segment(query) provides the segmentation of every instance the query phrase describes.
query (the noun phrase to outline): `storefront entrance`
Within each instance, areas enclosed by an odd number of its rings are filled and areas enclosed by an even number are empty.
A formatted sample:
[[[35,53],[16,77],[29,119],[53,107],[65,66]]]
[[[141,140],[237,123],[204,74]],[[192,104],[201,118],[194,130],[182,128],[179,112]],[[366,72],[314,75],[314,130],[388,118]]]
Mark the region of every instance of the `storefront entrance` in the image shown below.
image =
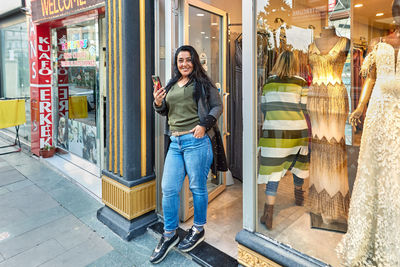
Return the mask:
[[[236,154],[236,159],[242,158],[241,149],[242,129],[238,129],[239,123],[234,116],[241,113],[237,105],[232,103],[242,101],[237,98],[241,89],[241,63],[239,59],[241,55],[241,0],[236,0],[229,4],[218,1],[207,1],[188,0],[181,2],[176,13],[180,15],[174,18],[174,23],[179,29],[172,38],[176,40],[175,48],[187,43],[193,46],[199,54],[201,63],[219,90],[224,108],[223,113],[218,121],[219,126],[228,158]],[[209,202],[206,233],[207,242],[236,259],[237,253],[237,244],[234,237],[242,228],[242,179],[240,166],[228,167],[235,170],[235,178],[230,172],[218,173],[215,177],[210,171],[207,182],[209,197]],[[188,180],[186,178],[181,194],[180,218],[182,228],[190,228],[193,223],[193,206],[192,195],[189,189]],[[236,134],[231,134],[232,129]],[[163,73],[159,73],[162,78]]]
[[[200,60],[203,67],[214,82],[225,102],[229,94],[226,91],[226,37],[226,27],[227,19],[226,12],[209,5],[194,1],[186,1],[184,9],[184,37],[185,43],[191,44],[199,54]],[[209,201],[211,201],[225,190],[226,186],[226,173],[219,173],[214,175],[210,172],[208,178],[207,185],[209,196]],[[193,198],[189,188],[188,179],[185,179],[181,197],[181,206],[180,217],[183,222],[193,216]],[[226,144],[226,137],[228,134],[226,126],[226,111],[219,121],[219,127],[223,135],[224,144]]]
[[[104,126],[103,115],[104,84],[100,78],[100,72],[105,73],[104,66],[100,61],[104,52],[100,42],[103,19],[97,17],[89,20],[80,21],[76,19],[72,24],[50,30],[53,45],[52,58],[54,71],[53,76],[53,88],[54,128],[55,145],[60,149],[59,156],[78,165],[87,165],[87,170],[98,176],[104,160],[103,145],[103,132]]]

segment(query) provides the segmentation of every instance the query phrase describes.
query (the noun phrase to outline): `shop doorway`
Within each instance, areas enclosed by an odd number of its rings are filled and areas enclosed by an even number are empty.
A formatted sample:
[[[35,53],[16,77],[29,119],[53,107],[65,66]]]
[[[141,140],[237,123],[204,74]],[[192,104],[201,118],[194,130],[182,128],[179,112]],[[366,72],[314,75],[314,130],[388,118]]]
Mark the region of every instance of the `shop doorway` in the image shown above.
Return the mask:
[[[185,43],[191,44],[199,54],[200,60],[203,67],[214,82],[220,93],[221,97],[225,100],[229,94],[226,91],[226,52],[226,31],[223,30],[226,28],[226,12],[209,5],[195,1],[186,1],[184,9],[184,37]],[[209,201],[211,201],[225,190],[226,186],[226,173],[218,173],[215,175],[210,172],[208,176],[207,186],[209,197]],[[189,184],[188,179],[185,179],[181,197],[181,204],[180,217],[182,221],[185,221],[193,215],[193,198],[189,188]],[[222,117],[219,121],[219,127],[223,135],[224,144],[226,144],[227,129],[226,126],[226,112],[224,112]]]
[[[104,80],[99,78],[104,76],[105,71],[103,51],[101,43],[104,19],[100,16],[91,19],[77,20],[72,24],[50,30],[53,46],[52,52],[53,66],[53,104],[55,111],[55,143],[60,152],[58,155],[98,177],[104,161],[104,134],[102,130],[105,124],[103,118]]]
[[[237,244],[234,237],[242,228],[242,177],[241,173],[242,143],[242,129],[238,129],[241,125],[241,89],[241,0],[236,0],[229,4],[222,1],[208,1],[186,0],[181,7],[182,21],[181,33],[183,43],[192,45],[199,54],[202,65],[214,82],[220,93],[224,108],[223,114],[218,121],[231,171],[219,173],[215,176],[210,172],[208,179],[209,204],[206,234],[207,242],[224,252],[233,257],[237,257]],[[189,228],[193,222],[193,202],[187,179],[186,178],[181,195],[180,219],[184,228]]]

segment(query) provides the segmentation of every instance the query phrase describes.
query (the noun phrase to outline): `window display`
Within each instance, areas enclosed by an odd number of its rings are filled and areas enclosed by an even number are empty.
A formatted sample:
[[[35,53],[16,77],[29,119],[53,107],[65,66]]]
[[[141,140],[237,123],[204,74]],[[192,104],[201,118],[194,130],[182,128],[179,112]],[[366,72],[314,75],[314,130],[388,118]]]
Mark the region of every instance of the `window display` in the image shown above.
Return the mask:
[[[337,36],[335,27],[322,27],[320,35],[309,47],[309,63],[311,70],[312,80],[307,101],[307,108],[310,117],[312,136],[311,142],[310,179],[308,198],[308,203],[311,214],[313,220],[319,220],[314,216],[320,216],[324,225],[337,222],[346,223],[349,201],[349,192],[347,172],[347,158],[345,140],[345,126],[349,110],[347,90],[341,79],[344,64],[348,55],[350,39]]]
[[[400,232],[397,225],[400,220],[400,160],[400,105],[400,80],[398,73],[400,50],[400,0],[369,1],[331,0],[258,0],[256,21],[257,29],[257,73],[258,117],[257,121],[258,167],[258,232],[284,243],[303,253],[317,258],[333,266],[365,266],[400,266]],[[280,78],[275,71],[283,56],[293,54],[297,60],[296,73],[288,73]]]
[[[92,20],[74,25],[53,29],[53,43],[57,43],[57,49],[53,50],[54,65],[57,70],[55,78],[57,85],[56,103],[58,116],[56,127],[57,137],[57,146],[67,150],[95,164],[99,164],[99,105],[100,94],[98,77],[99,71],[99,37],[98,24],[96,20]]]
[[[400,172],[400,108],[399,104],[400,96],[400,80],[398,74],[400,48],[400,34],[399,30],[400,24],[400,1],[395,0],[392,5],[393,23],[396,29],[391,33],[371,40],[370,50],[362,66],[361,72],[366,79],[361,93],[361,97],[357,107],[350,117],[350,121],[355,125],[360,122],[360,118],[366,108],[366,113],[361,141],[358,171],[353,191],[349,216],[349,229],[339,246],[338,250],[346,265],[400,266],[400,232],[398,225],[400,218],[400,184],[398,179]]]
[[[22,22],[12,25],[7,25],[6,27],[0,28],[0,97],[11,99],[25,99],[26,123],[20,126],[19,135],[26,140],[30,141],[31,134],[30,109],[29,73],[29,66],[28,33],[26,21],[24,19]],[[6,129],[15,133],[15,127],[11,127]]]

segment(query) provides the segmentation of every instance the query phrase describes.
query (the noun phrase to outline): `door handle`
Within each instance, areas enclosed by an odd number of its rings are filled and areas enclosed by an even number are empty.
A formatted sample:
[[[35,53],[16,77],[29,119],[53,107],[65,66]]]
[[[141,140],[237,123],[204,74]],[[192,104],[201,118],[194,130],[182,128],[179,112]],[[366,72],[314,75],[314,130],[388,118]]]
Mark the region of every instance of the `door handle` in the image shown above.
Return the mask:
[[[223,129],[223,134],[224,136],[228,136],[231,134],[228,132],[227,121],[228,118],[227,113],[227,99],[230,94],[230,93],[225,92],[223,95],[223,104],[224,108],[223,113],[223,124],[224,122]]]

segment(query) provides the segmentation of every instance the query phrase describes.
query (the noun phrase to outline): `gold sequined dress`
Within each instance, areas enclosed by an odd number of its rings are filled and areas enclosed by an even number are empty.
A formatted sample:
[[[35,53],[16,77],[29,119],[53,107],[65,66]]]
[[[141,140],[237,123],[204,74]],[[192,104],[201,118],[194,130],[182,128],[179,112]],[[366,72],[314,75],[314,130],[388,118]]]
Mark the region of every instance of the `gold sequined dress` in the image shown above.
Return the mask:
[[[337,222],[346,223],[350,198],[349,193],[347,167],[347,158],[345,140],[345,124],[348,116],[349,108],[348,97],[346,88],[341,79],[343,67],[347,57],[346,47],[348,42],[347,38],[341,37],[329,52],[325,54],[321,53],[314,42],[309,46],[309,61],[312,71],[313,80],[310,86],[307,103],[307,108],[310,117],[312,132],[310,170],[310,184],[308,201],[307,206],[310,211],[317,215],[321,215],[324,222],[329,223]]]

